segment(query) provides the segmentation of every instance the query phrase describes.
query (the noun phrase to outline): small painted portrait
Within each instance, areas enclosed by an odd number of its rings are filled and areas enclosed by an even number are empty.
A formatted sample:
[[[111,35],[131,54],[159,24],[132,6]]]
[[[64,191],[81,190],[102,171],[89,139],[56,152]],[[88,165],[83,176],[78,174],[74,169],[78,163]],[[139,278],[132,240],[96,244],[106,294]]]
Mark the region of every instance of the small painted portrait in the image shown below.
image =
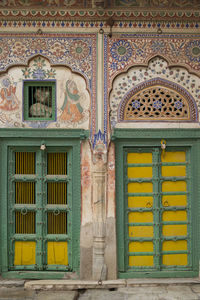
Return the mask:
[[[82,101],[85,96],[79,92],[77,85],[74,80],[67,80],[65,90],[65,95],[64,102],[61,108],[62,112],[61,116],[61,120],[74,122],[72,123],[79,122],[83,117],[83,108],[81,104]]]
[[[8,77],[4,77],[0,82],[0,109],[3,110],[8,111],[12,111],[18,109],[19,105],[19,102],[16,95],[16,83],[12,83],[11,79]]]

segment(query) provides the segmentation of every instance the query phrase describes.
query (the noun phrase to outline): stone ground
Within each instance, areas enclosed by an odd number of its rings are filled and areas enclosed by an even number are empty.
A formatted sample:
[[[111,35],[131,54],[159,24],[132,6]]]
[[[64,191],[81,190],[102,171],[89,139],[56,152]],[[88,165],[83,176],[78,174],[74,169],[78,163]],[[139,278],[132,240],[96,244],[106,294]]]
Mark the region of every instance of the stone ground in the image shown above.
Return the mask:
[[[126,285],[126,287],[120,287],[120,286],[113,288],[91,288],[86,289],[82,287],[74,290],[67,290],[70,288],[63,285],[59,287],[59,291],[57,286],[48,284],[38,288],[38,284],[34,285],[34,281],[32,285],[26,285],[24,281],[10,281],[0,281],[0,300],[191,300],[200,299],[200,283],[181,283],[176,284],[172,281],[167,281],[164,283],[155,283],[141,284],[135,284],[134,286]]]

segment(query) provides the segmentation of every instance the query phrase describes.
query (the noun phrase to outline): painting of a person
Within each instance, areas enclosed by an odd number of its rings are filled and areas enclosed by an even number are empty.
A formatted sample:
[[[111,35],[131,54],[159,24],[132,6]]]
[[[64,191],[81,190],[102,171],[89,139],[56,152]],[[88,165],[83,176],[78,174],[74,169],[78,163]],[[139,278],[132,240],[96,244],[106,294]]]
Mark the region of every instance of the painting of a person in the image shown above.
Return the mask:
[[[16,96],[16,85],[15,85],[11,82],[10,78],[6,77],[1,81],[0,96],[0,109],[2,110],[11,111],[15,110],[19,107],[18,100]]]
[[[74,122],[78,122],[82,119],[83,115],[82,116],[83,110],[83,109],[81,105],[81,100],[82,98],[77,87],[77,84],[72,80],[67,80],[66,85],[64,102],[61,108],[62,112],[61,119],[64,120]]]

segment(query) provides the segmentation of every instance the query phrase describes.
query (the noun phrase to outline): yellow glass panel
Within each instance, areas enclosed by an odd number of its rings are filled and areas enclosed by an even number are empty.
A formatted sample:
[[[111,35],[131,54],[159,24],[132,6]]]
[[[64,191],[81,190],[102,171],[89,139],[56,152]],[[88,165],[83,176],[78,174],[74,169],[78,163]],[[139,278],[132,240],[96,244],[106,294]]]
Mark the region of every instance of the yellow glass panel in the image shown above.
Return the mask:
[[[130,242],[129,245],[129,252],[153,252],[153,242],[149,242],[145,241],[146,242]]]
[[[162,216],[162,220],[165,221],[187,221],[187,212],[185,211],[167,211],[163,212]]]
[[[170,152],[166,151],[165,153],[166,154],[161,156],[161,161],[164,162],[185,162],[186,158],[186,153],[183,151],[178,151]]]
[[[187,195],[163,195],[162,198],[162,205],[166,207],[167,206],[186,206],[187,204]]]
[[[49,241],[47,244],[47,264],[50,265],[68,265],[68,246],[67,242],[59,242]]]
[[[187,225],[163,225],[162,230],[164,236],[183,236],[187,235]]]
[[[35,262],[36,242],[30,241],[16,241],[15,244],[14,264],[15,265],[34,265],[35,263]]]
[[[142,163],[152,163],[152,153],[128,153],[127,156],[127,162],[128,164],[132,164],[137,163],[137,164]]]
[[[152,178],[152,167],[129,167],[127,171],[127,174],[128,178]]]
[[[185,240],[180,240],[176,241],[164,241],[162,244],[162,251],[174,251],[187,250],[187,241]]]
[[[186,176],[186,167],[184,166],[162,166],[161,171],[163,177],[174,176],[172,177]]]
[[[162,261],[163,265],[171,266],[173,265],[180,266],[187,265],[187,254],[172,254],[168,255],[163,255],[162,257]]]
[[[137,183],[133,182],[135,183],[128,183],[128,193],[149,193],[153,192],[153,184],[151,183]]]
[[[129,237],[153,237],[153,226],[129,226]]]
[[[187,191],[187,185],[185,181],[178,181],[174,182],[170,181],[166,181],[162,183],[162,191],[165,192],[172,192],[185,191],[183,192]]]
[[[154,265],[153,256],[129,256],[129,266],[152,266]]]
[[[145,207],[149,208],[153,206],[153,197],[152,197],[146,196],[148,197],[128,197],[128,207],[134,208],[139,207]]]
[[[138,222],[153,222],[153,213],[151,212],[130,212],[128,216],[128,219],[129,223]]]

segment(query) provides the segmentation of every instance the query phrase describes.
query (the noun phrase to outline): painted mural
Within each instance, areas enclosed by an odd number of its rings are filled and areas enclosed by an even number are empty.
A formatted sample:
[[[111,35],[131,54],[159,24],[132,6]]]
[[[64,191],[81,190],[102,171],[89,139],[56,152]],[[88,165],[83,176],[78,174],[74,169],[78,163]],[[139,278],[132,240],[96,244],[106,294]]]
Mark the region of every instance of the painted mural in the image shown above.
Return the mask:
[[[80,128],[89,129],[89,118],[90,96],[87,88],[85,79],[79,75],[72,72],[69,68],[61,66],[53,67],[50,64],[48,60],[40,56],[37,56],[31,60],[27,67],[16,67],[10,68],[7,75],[2,75],[0,78],[0,127],[20,127],[43,128]],[[47,121],[43,120],[24,120],[24,113],[23,109],[24,105],[23,92],[25,82],[47,82],[50,80],[56,82],[56,95],[55,108],[56,114],[54,120]],[[47,88],[38,87],[34,89],[34,93],[32,96],[32,103],[29,108],[29,116],[34,118],[50,118],[52,115],[52,105],[49,101],[51,98],[49,94],[51,91]],[[15,82],[12,78],[16,78]]]
[[[61,108],[62,112],[63,110],[62,114],[60,118],[63,120],[69,120],[72,122],[76,122],[81,120],[82,118],[83,108],[81,104],[82,101],[81,101],[84,96],[85,95],[81,95],[77,87],[77,84],[72,80],[67,80],[66,84],[65,97],[64,102]]]
[[[83,34],[71,35],[73,34],[55,35],[48,34],[43,36],[39,35],[27,36],[21,35],[15,36],[11,35],[7,36],[3,35],[0,38],[0,72],[6,70],[9,66],[18,65],[25,65],[21,70],[19,78],[26,79],[44,80],[62,78],[64,80],[58,80],[59,87],[59,91],[62,95],[57,95],[58,102],[57,117],[58,122],[49,124],[44,122],[32,123],[28,125],[38,127],[59,126],[63,127],[67,126],[72,127],[82,126],[88,128],[89,114],[91,117],[91,133],[95,131],[95,118],[96,96],[96,34]],[[62,75],[56,74],[56,68],[52,65],[62,66],[66,66],[71,69],[69,76],[67,76],[60,71]],[[70,94],[69,91],[73,85],[79,87]],[[75,82],[68,87],[69,81]],[[82,80],[75,81],[75,78],[82,78]],[[89,111],[89,104],[91,101],[90,114]],[[90,101],[88,91],[90,92],[91,99]],[[75,103],[74,98],[78,98]],[[77,93],[76,97],[73,93]],[[29,65],[30,58],[31,60]]]
[[[198,0],[141,0],[116,0],[115,2],[116,6],[133,7],[161,7],[161,8],[165,7],[170,8],[170,7],[189,8],[193,7],[194,5],[197,6],[195,7],[200,6],[200,4]]]
[[[156,77],[164,78],[183,86],[192,96],[199,106],[200,92],[199,76],[200,72],[200,39],[199,35],[175,34],[171,35],[165,34],[123,34],[119,37],[115,36],[111,39],[105,37],[104,42],[105,63],[104,64],[105,69],[104,76],[105,80],[104,95],[104,134],[108,135],[108,125],[111,121],[111,127],[115,127],[118,122],[118,106],[124,95],[130,90],[140,83]],[[108,109],[109,105],[111,110],[110,115],[110,121],[108,121]],[[109,94],[111,90],[110,99],[110,105],[108,102]],[[149,67],[143,67],[149,65]]]
[[[13,111],[18,109],[19,107],[19,102],[16,95],[16,83],[11,80],[12,79],[7,76],[6,76],[2,78],[0,84],[0,110],[10,112],[8,111]]]
[[[97,6],[111,8],[112,6],[123,7],[140,7],[144,8],[149,7],[165,7],[169,8],[172,7],[187,8],[196,7],[200,6],[199,1],[197,0],[120,0],[96,1],[74,0],[40,0],[42,1],[36,0],[0,0],[0,6],[5,7],[23,7],[34,8],[38,7],[39,8],[44,7],[48,8],[49,7],[75,8],[89,8]]]
[[[152,121],[153,114],[156,114],[155,121],[167,121],[168,118],[187,121],[191,119],[194,122],[198,120],[197,109],[200,105],[200,87],[199,78],[195,75],[188,72],[185,68],[180,67],[169,67],[168,62],[158,56],[149,61],[148,67],[132,67],[127,72],[116,77],[110,97],[111,119],[111,126],[114,127],[120,122],[130,122],[142,120],[148,120],[147,116],[151,113],[151,101],[152,103],[152,116],[148,119]],[[128,98],[132,99],[130,106],[125,108],[125,103]],[[132,114],[135,116],[128,117],[124,117],[124,109],[129,111],[128,115]],[[193,108],[191,112],[187,111],[185,101],[189,102],[189,107]],[[145,101],[148,101],[148,113],[145,109]],[[163,93],[160,97],[156,96],[156,91]],[[165,95],[164,100],[167,104],[161,102],[162,95]],[[159,117],[163,108],[163,117],[159,118]],[[170,103],[167,103],[168,96],[170,99]],[[187,112],[189,116],[183,116]],[[141,94],[144,89],[144,92],[141,97]],[[168,111],[170,108],[170,114]]]
[[[0,2],[0,6],[4,6],[3,7],[7,6],[24,7],[30,7],[28,8],[35,7],[49,7],[53,6],[58,7],[66,7],[64,8],[70,7],[74,7],[72,6],[79,7],[85,7],[85,5],[86,1],[74,0],[40,0],[42,1],[36,0],[1,0]]]

